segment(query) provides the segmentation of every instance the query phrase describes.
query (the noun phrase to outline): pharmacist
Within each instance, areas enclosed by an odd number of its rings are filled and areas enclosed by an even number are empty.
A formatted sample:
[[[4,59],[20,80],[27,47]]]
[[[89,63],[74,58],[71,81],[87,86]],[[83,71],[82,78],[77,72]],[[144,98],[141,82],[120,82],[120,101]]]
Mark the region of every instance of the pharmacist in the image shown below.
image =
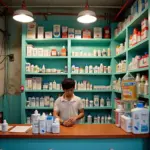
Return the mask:
[[[73,126],[74,124],[78,123],[80,119],[84,117],[84,111],[82,102],[80,98],[74,95],[75,82],[74,80],[70,78],[67,78],[62,81],[62,86],[64,93],[64,94],[55,101],[54,108],[54,113],[53,111],[54,116],[59,118],[61,124],[67,127]]]

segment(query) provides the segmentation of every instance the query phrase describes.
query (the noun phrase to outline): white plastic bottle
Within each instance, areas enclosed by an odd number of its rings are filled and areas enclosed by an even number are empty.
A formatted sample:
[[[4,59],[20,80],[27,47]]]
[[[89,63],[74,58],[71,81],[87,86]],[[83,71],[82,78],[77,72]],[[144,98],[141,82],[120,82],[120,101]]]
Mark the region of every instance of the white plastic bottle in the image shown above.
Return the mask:
[[[95,107],[99,107],[99,95],[94,95],[94,105]]]
[[[55,90],[56,90],[56,81],[54,80],[53,82],[52,89]]]
[[[75,73],[75,65],[72,65],[72,73]]]
[[[85,73],[89,73],[89,68],[87,64],[85,67]]]
[[[50,114],[47,118],[46,123],[46,131],[48,132],[52,132],[52,128],[53,118]]]
[[[61,133],[60,132],[60,125],[59,118],[56,118],[54,122],[52,124],[52,133],[57,134]]]
[[[111,102],[109,98],[110,97],[107,97],[106,102],[106,106],[109,106],[107,107],[111,106]]]
[[[87,122],[88,124],[92,124],[92,116],[89,114],[87,117]]]
[[[91,64],[89,67],[89,73],[93,73],[93,66]]]
[[[33,115],[32,113],[31,119],[32,117],[32,133],[34,134],[38,134],[39,132],[39,121],[40,115],[36,109]]]
[[[149,133],[149,111],[146,107],[145,109],[144,106],[142,103],[138,103],[137,106],[138,107],[131,110],[132,116],[132,133],[137,134],[144,134]]]
[[[89,102],[88,98],[86,98],[85,103],[85,107],[89,107]]]
[[[42,68],[42,73],[45,73],[45,65],[43,65]]]
[[[45,116],[43,114],[40,118],[39,122],[40,134],[45,134],[46,132],[46,123]]]
[[[111,56],[111,52],[109,47],[107,51],[107,56],[110,57]]]
[[[139,72],[136,76],[135,80],[137,85],[137,93],[140,94],[140,75]]]
[[[115,123],[117,127],[120,127],[121,125],[121,115],[123,115],[123,111],[124,113],[122,105],[118,105],[117,109],[115,111],[115,118],[116,122]]]
[[[3,120],[2,127],[2,132],[7,132],[8,130],[8,124],[6,120]]]
[[[105,124],[109,123],[108,122],[108,119],[106,115],[105,117]]]
[[[49,90],[52,90],[53,89],[53,85],[51,81],[49,84]]]
[[[104,116],[102,116],[101,119],[101,124],[104,124]]]
[[[104,72],[103,65],[101,62],[100,67],[100,73],[103,73]]]
[[[98,115],[97,119],[97,123],[100,123],[100,116]]]
[[[104,107],[104,100],[103,96],[100,100],[100,106],[103,107]]]
[[[112,119],[110,115],[108,117],[108,124],[111,124]]]
[[[149,84],[148,86],[148,81],[147,79],[144,85],[144,94],[146,95],[150,94],[148,92],[149,86],[148,88]]]

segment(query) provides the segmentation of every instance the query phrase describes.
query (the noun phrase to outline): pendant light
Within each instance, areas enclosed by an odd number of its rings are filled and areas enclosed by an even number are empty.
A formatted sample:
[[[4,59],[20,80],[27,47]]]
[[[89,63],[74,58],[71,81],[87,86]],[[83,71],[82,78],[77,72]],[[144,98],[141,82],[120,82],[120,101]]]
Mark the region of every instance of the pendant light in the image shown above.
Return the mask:
[[[26,6],[25,1],[22,1],[22,9],[18,10],[15,11],[13,15],[13,19],[19,22],[26,23],[28,23],[34,21],[33,15],[32,12],[31,12],[27,10],[26,11]]]
[[[87,1],[85,6],[85,10],[80,12],[78,15],[77,20],[78,22],[86,24],[95,22],[97,19],[95,12],[88,9],[89,8],[88,1]]]

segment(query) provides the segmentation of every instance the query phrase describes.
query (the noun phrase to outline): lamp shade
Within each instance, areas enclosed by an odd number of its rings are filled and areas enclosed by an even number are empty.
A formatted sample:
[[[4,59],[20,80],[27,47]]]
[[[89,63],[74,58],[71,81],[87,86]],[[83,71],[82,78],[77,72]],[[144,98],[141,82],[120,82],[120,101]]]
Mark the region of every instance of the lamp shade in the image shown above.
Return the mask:
[[[95,12],[94,12],[90,10],[86,10],[82,11],[78,14],[77,21],[81,23],[85,23],[86,24],[95,22],[97,19]]]
[[[28,11],[29,10],[19,9],[21,10],[16,10],[13,15],[13,19],[19,22],[26,23],[28,23],[34,21],[34,20],[32,12]]]

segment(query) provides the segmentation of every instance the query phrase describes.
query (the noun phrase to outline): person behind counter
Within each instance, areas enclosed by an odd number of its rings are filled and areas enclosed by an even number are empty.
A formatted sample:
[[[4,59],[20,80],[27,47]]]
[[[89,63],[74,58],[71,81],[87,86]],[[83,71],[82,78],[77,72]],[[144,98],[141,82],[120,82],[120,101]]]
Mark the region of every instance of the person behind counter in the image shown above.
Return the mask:
[[[84,117],[84,110],[82,102],[80,98],[74,95],[75,82],[74,80],[70,78],[67,78],[62,81],[62,86],[64,93],[63,95],[56,100],[54,106],[54,110],[53,114],[54,116],[59,118],[61,124],[67,127],[72,126],[77,123],[78,123],[80,119]]]

